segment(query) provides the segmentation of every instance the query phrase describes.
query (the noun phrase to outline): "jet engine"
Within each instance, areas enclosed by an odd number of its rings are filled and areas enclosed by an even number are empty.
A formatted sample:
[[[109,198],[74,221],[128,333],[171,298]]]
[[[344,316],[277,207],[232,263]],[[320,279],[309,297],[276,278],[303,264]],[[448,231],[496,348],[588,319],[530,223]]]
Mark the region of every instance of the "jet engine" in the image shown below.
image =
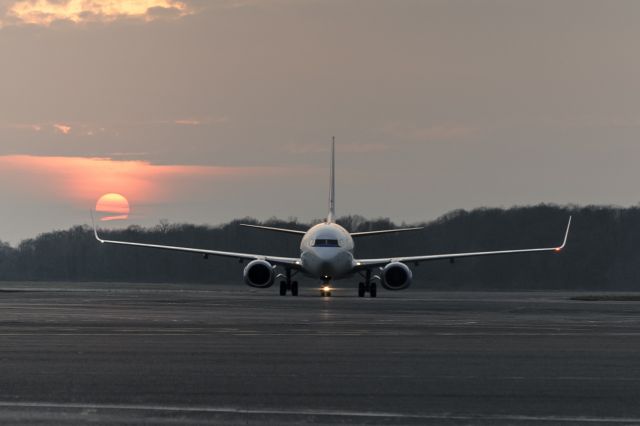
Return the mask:
[[[412,272],[409,267],[402,263],[398,262],[393,262],[386,265],[383,269],[381,275],[381,285],[388,290],[402,290],[408,288],[412,281]]]
[[[269,262],[262,260],[253,260],[244,268],[243,277],[246,284],[252,287],[261,288],[267,288],[272,286],[275,280],[275,275],[273,266]]]

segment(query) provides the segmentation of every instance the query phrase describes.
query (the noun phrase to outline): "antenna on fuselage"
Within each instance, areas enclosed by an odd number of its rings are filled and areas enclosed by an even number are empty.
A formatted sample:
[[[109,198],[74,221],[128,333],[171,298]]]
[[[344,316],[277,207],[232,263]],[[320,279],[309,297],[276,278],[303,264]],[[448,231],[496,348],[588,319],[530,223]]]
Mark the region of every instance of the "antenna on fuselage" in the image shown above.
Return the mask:
[[[335,223],[335,135],[332,139],[331,155],[330,172],[330,183],[329,206],[329,213],[327,219],[327,223]]]

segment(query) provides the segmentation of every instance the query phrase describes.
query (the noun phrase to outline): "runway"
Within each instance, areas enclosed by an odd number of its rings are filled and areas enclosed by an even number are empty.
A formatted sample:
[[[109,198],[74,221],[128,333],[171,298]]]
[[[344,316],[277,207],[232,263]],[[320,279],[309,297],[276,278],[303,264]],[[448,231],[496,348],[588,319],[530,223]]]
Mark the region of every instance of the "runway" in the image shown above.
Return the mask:
[[[563,424],[640,424],[640,301],[572,300],[592,293],[500,293],[478,292],[448,293],[413,289],[392,293],[380,290],[378,299],[355,298],[355,289],[337,289],[332,298],[320,298],[316,289],[302,289],[299,298],[277,296],[277,289],[257,290],[242,285],[0,283],[0,423],[51,424],[275,424],[448,424],[452,425]]]

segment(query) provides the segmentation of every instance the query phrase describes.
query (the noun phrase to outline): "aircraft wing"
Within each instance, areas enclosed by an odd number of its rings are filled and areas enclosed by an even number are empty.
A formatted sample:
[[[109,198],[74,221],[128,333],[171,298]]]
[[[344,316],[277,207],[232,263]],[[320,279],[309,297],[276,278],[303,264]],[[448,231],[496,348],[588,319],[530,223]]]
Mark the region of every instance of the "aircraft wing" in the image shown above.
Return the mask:
[[[371,231],[359,232],[354,232],[349,234],[354,238],[358,237],[371,236],[386,234],[397,233],[411,231],[415,231],[424,229],[424,227],[413,227],[409,228],[401,228],[386,230]]]
[[[104,239],[99,236],[97,228],[94,222],[94,233],[96,240],[103,244],[110,244],[126,246],[150,248],[197,254],[204,256],[205,258],[209,256],[216,256],[234,258],[241,260],[264,260],[273,264],[284,266],[294,269],[301,269],[301,262],[299,258],[293,258],[243,253],[232,252],[183,247],[162,245],[122,241],[108,240]]]
[[[415,231],[424,229],[424,227],[412,227],[410,228],[401,228],[385,230],[370,231],[360,232],[356,232],[350,233],[351,237],[355,238],[359,237],[380,235],[385,234],[397,233],[411,231]],[[264,226],[260,225],[246,224],[240,224],[240,226],[245,227],[278,232],[303,236],[307,233],[304,231]]]
[[[246,224],[240,224],[240,226],[245,227],[271,231],[291,234],[303,236],[307,233],[304,231],[297,230],[271,227],[258,225]]]
[[[365,269],[374,266],[383,266],[391,262],[414,263],[445,259],[454,260],[458,258],[475,257],[524,253],[543,252],[560,252],[566,245],[571,224],[571,218],[570,216],[564,236],[564,240],[560,246],[544,248],[540,248],[494,251],[476,252],[460,253],[442,254],[418,256],[397,257],[389,258],[365,259],[356,260],[356,269]]]

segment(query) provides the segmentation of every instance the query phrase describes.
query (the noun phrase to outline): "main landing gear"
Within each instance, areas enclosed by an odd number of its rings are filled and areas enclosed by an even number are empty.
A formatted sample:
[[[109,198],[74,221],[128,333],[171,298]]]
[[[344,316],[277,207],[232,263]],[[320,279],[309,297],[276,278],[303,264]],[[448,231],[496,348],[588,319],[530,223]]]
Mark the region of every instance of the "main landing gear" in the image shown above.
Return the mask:
[[[368,292],[371,298],[377,297],[377,287],[376,283],[371,281],[371,271],[367,269],[365,276],[365,282],[360,282],[358,286],[358,297],[364,297]]]
[[[286,281],[280,281],[280,295],[285,297],[289,290],[292,296],[298,296],[298,281],[292,281],[291,269],[286,269]]]

